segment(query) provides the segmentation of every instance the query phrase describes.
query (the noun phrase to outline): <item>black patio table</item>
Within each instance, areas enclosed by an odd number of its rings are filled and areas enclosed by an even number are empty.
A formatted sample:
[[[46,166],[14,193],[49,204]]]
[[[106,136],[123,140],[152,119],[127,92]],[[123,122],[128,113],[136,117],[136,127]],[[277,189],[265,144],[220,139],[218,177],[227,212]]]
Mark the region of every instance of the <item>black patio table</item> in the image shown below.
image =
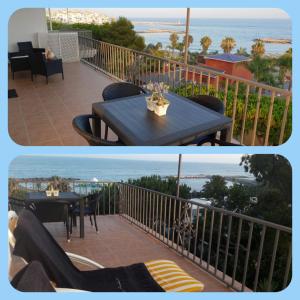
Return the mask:
[[[197,138],[219,131],[221,131],[221,141],[229,141],[232,121],[231,119],[221,114],[207,108],[179,95],[172,93],[168,93],[164,96],[169,100],[170,104],[166,116],[159,116],[148,110],[145,99],[146,95],[141,95],[94,103],[92,107],[93,114],[100,117],[118,136],[120,140],[127,145],[144,146],[179,145],[187,144]],[[94,131],[96,136],[100,136],[101,130],[101,120],[94,120],[93,125]]]
[[[77,194],[78,193],[70,192],[59,192],[59,196],[57,196],[47,197],[45,192],[29,192],[25,201],[25,205],[27,206],[31,204],[32,203],[45,201],[46,202],[61,203],[68,205],[68,206],[76,204],[78,201],[80,204],[80,238],[84,238],[84,198]]]

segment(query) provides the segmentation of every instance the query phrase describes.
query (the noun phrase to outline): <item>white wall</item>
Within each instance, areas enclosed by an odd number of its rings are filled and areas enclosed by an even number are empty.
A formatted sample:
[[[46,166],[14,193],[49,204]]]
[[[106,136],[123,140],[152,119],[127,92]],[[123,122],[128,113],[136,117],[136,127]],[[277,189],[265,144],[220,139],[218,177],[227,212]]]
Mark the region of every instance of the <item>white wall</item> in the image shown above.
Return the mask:
[[[17,42],[32,41],[34,47],[38,47],[38,39],[37,32],[47,32],[46,12],[44,8],[23,8],[25,9],[20,9],[14,12],[14,13],[10,18],[8,28],[8,52],[18,51]]]

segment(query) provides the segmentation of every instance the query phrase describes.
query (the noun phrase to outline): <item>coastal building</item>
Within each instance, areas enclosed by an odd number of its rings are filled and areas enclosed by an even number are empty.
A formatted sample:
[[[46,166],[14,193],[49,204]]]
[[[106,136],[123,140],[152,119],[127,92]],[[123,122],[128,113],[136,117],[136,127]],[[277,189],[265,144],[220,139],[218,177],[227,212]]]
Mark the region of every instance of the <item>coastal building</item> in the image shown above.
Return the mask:
[[[51,17],[53,21],[54,21],[71,24],[81,23],[92,24],[96,24],[100,25],[112,21],[112,18],[109,17],[99,12],[90,10],[65,9],[58,9],[56,10],[52,10],[51,13]]]
[[[204,65],[224,71],[224,73],[230,75],[240,77],[244,79],[251,80],[253,79],[253,76],[251,72],[246,68],[245,63],[251,60],[251,58],[241,55],[227,53],[224,53],[220,54],[208,55],[204,57]]]

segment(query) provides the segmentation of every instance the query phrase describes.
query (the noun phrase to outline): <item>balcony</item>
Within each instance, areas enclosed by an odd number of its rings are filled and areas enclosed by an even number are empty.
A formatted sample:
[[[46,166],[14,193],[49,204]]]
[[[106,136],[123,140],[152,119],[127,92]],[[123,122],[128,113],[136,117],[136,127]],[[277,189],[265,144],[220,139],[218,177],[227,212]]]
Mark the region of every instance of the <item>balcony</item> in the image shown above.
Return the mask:
[[[169,85],[172,91],[184,96],[203,94],[214,95],[223,101],[226,115],[232,118],[231,141],[237,141],[243,145],[279,145],[283,143],[289,138],[292,128],[292,95],[290,91],[277,88],[256,82],[233,76],[202,66],[185,65],[179,62],[157,57],[141,52],[91,39],[73,32],[69,33],[63,32],[61,39],[65,40],[57,51],[64,60],[65,79],[63,82],[59,77],[51,76],[49,85],[45,84],[43,78],[38,78],[31,82],[28,74],[17,74],[13,81],[9,73],[9,88],[15,88],[20,97],[9,100],[9,133],[16,142],[23,145],[85,145],[84,141],[76,134],[71,125],[72,118],[77,114],[91,113],[91,103],[101,101],[101,93],[104,87],[115,81],[126,81],[139,85],[143,85],[150,81],[156,81],[163,82]],[[50,37],[39,37],[43,46],[51,44],[58,33],[48,33]],[[69,42],[72,46],[72,53],[65,53]],[[58,47],[55,42],[51,48]],[[111,132],[113,140],[115,135]]]
[[[54,223],[46,225],[55,238],[65,250],[86,256],[97,261],[107,267],[125,265],[137,262],[145,262],[152,259],[167,259],[174,260],[190,274],[204,283],[206,291],[276,291],[286,288],[291,278],[291,251],[292,239],[291,228],[241,214],[179,198],[147,189],[122,183],[98,183],[83,181],[68,181],[69,189],[84,196],[91,192],[96,191],[103,193],[98,208],[98,218],[99,234],[91,227],[88,219],[85,220],[85,239],[79,239],[79,228],[73,231],[71,242],[67,244],[65,228],[62,224]],[[23,191],[29,191],[44,190],[49,183],[45,180],[21,180],[16,180],[16,186]],[[23,205],[21,200],[11,199],[9,203],[12,209],[18,211]]]
[[[74,231],[71,242],[67,243],[65,236],[65,227],[61,224],[54,223],[47,226],[50,231],[62,247],[67,251],[81,255],[90,258],[107,267],[125,266],[130,264],[149,261],[153,259],[168,259],[175,262],[192,276],[205,283],[205,292],[213,291],[224,292],[232,290],[200,269],[193,263],[144,232],[137,227],[133,225],[120,215],[106,215],[98,217],[99,233],[95,233],[95,228],[91,226],[88,217],[85,221],[85,226],[86,238],[83,240],[79,238],[79,230]]]
[[[9,75],[9,89],[16,89],[19,98],[10,99],[8,103],[9,123],[9,133],[12,139],[17,143],[23,145],[63,145],[67,146],[78,145],[87,145],[87,143],[76,133],[72,127],[72,119],[79,114],[91,113],[92,103],[102,100],[102,90],[114,80],[102,73],[96,71],[82,63],[78,62],[64,63],[65,80],[62,80],[60,76],[52,76],[47,86],[44,77],[38,77],[32,82],[28,73],[17,73],[14,81]],[[115,139],[112,135],[110,138]]]

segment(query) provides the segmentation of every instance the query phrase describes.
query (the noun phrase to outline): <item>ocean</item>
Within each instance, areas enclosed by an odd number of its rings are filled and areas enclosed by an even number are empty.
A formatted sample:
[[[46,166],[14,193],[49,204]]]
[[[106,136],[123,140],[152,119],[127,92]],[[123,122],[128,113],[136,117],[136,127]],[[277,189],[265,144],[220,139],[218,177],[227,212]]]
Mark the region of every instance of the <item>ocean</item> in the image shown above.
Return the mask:
[[[205,35],[211,36],[212,44],[209,51],[223,51],[220,47],[221,41],[224,37],[229,36],[233,37],[236,41],[237,45],[234,51],[241,47],[246,49],[249,54],[251,51],[251,47],[254,39],[261,38],[288,39],[292,39],[291,22],[289,19],[191,19],[190,26],[190,33],[193,37],[194,41],[190,47],[190,51],[201,51],[200,40]],[[185,25],[177,26],[161,23],[176,23],[185,24],[185,19],[165,18],[132,18],[131,22],[150,22],[146,24],[137,23],[135,26],[135,31],[143,31],[153,29],[166,29],[180,31],[185,31]],[[140,35],[144,36],[146,44],[151,43],[155,44],[160,41],[165,49],[170,43],[169,39],[170,33],[141,33]],[[291,44],[265,44],[266,52],[267,54],[274,55],[282,54],[291,47]],[[184,34],[179,35],[181,42]]]
[[[68,178],[74,178],[84,180],[91,180],[95,178],[102,181],[125,181],[131,178],[138,178],[142,176],[152,175],[169,176],[176,176],[177,172],[177,161],[161,161],[113,159],[65,156],[20,156],[11,162],[9,170],[9,177],[20,178],[29,178],[50,177],[55,175]],[[219,163],[182,162],[182,175],[186,176],[201,175],[241,176],[245,176],[250,179],[254,177],[245,171],[239,164]],[[193,190],[200,191],[203,185],[209,179],[204,178],[184,179],[180,181],[190,186]]]

